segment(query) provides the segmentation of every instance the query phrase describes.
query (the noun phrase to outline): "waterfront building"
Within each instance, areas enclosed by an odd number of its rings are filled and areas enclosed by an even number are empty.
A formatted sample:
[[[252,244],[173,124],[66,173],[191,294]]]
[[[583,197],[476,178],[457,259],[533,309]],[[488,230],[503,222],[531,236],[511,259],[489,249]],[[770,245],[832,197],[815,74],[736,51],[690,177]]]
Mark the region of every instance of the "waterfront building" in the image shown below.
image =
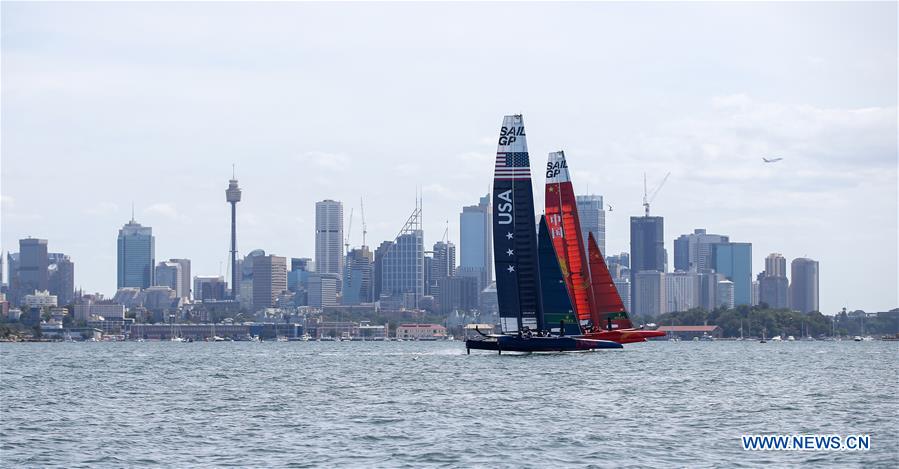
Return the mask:
[[[125,306],[121,304],[105,303],[95,303],[91,301],[84,301],[86,302],[74,304],[74,320],[80,322],[87,322],[101,317],[108,320],[116,318],[122,320],[125,318]]]
[[[221,301],[227,299],[227,284],[223,276],[196,276],[194,279],[194,297],[196,301]]]
[[[592,233],[603,256],[606,252],[606,247],[605,242],[606,238],[604,201],[602,195],[578,195],[576,198],[576,203],[584,245],[584,253],[588,250],[587,244],[588,234]]]
[[[640,271],[636,276],[635,290],[633,294],[634,307],[633,312],[640,315],[654,317],[666,312],[667,304],[665,273],[657,270]]]
[[[631,269],[630,273],[633,296],[631,310],[643,314],[638,306],[641,291],[655,291],[652,286],[642,289],[637,280],[638,273],[645,271],[654,271],[662,273],[666,271],[666,264],[664,244],[664,218],[657,216],[643,216],[639,217],[631,217],[630,236],[630,257]],[[666,302],[662,301],[658,312],[665,308]],[[660,290],[664,292],[664,284],[661,284]]]
[[[488,194],[480,198],[478,205],[467,206],[463,207],[460,217],[460,261],[458,275],[475,277],[478,281],[478,288],[482,289],[492,282],[493,277],[492,242],[492,231],[490,197]]]
[[[66,305],[71,304],[74,300],[75,295],[74,280],[74,265],[69,256],[61,253],[50,253],[49,258],[50,262],[48,268],[48,289],[50,293],[57,296],[59,305]]]
[[[752,305],[752,243],[734,242],[712,244],[713,269],[734,283],[734,305]],[[719,298],[718,304],[722,303]]]
[[[34,308],[38,309],[50,307],[56,307],[58,304],[58,299],[56,295],[52,295],[46,290],[36,290],[32,293],[23,296],[23,305],[29,308]]]
[[[729,242],[729,237],[725,235],[708,234],[705,229],[695,229],[692,234],[685,234],[678,237],[674,242],[674,269],[678,270],[696,272],[715,268],[712,262],[712,246],[716,244]]]
[[[147,288],[154,285],[155,247],[155,239],[152,233],[152,228],[143,226],[132,219],[119,230],[117,245],[117,288],[133,287],[138,288]]]
[[[337,305],[337,278],[332,274],[312,273],[308,275],[306,287],[307,293],[307,304],[311,307],[321,308]]]
[[[156,286],[167,286],[171,288],[175,291],[177,297],[185,297],[183,290],[183,274],[181,264],[176,262],[164,261],[157,264],[155,270],[155,282]]]
[[[253,261],[253,275],[252,286],[253,310],[257,311],[261,309],[273,307],[277,305],[276,299],[287,289],[287,258],[273,255],[255,257]]]
[[[400,324],[396,330],[396,337],[406,340],[438,340],[447,338],[447,332],[444,326],[437,324]]]
[[[372,302],[372,274],[373,254],[367,246],[363,246],[360,248],[351,250],[348,254],[345,264],[345,270],[343,278],[343,287],[341,303],[345,305],[355,305]]]
[[[343,226],[344,222],[343,211],[343,206],[341,202],[328,199],[315,203],[315,256],[316,272],[324,274],[330,274],[340,277],[344,272],[344,244]],[[338,282],[338,293],[341,289],[340,281]]]
[[[808,258],[797,258],[792,261],[791,266],[791,283],[789,288],[790,298],[790,309],[805,313],[819,311],[819,262]]]
[[[420,219],[421,215],[421,208],[417,206],[392,245],[384,255],[382,262],[382,274],[381,297],[391,297],[394,304],[400,304],[407,309],[417,309],[421,298],[424,294],[424,237]]]
[[[733,281],[727,280],[719,280],[717,283],[716,298],[717,302],[717,306],[732,309],[735,307],[735,285]]]
[[[679,271],[667,273],[665,277],[667,307],[666,312],[682,312],[699,306],[699,274],[695,272]]]

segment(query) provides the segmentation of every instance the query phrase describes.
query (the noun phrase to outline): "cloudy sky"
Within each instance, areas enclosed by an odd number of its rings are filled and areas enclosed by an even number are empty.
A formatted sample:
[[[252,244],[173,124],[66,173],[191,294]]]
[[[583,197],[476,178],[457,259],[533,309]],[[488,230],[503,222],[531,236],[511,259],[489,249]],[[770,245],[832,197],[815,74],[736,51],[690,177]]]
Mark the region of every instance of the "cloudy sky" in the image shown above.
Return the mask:
[[[157,260],[191,257],[194,275],[226,273],[230,213],[223,194],[234,162],[244,194],[239,210],[239,251],[261,248],[278,255],[312,257],[314,201],[332,197],[355,209],[350,242],[361,244],[359,200],[364,197],[369,244],[393,238],[413,208],[416,186],[423,188],[426,243],[440,240],[448,221],[450,241],[458,241],[458,211],[489,190],[497,132],[504,114],[524,113],[533,164],[540,165],[549,151],[565,148],[577,192],[601,193],[615,210],[607,214],[607,251],[628,251],[628,217],[640,214],[644,171],[652,184],[672,172],[651,208],[663,217],[670,264],[674,237],[700,227],[753,244],[754,272],[762,270],[768,252],[820,260],[822,310],[829,313],[844,306],[876,311],[897,305],[897,4],[719,4],[697,3],[633,4],[391,4],[201,3],[12,4],[2,3],[2,250],[18,250],[17,239],[28,236],[48,238],[51,251],[70,253],[76,264],[76,284],[89,291],[114,293],[116,230],[129,219],[133,201],[138,222],[154,227]],[[781,163],[764,165],[762,156],[783,156]]]

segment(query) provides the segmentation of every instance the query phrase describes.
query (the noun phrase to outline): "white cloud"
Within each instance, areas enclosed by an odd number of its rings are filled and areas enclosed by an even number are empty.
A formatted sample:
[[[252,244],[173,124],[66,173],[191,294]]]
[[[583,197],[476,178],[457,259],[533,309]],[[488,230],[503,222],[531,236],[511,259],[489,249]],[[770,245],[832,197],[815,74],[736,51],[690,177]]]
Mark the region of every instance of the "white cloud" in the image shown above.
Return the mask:
[[[347,171],[352,160],[346,154],[340,153],[333,153],[321,151],[311,151],[298,156],[297,160],[304,164],[311,165],[318,168],[323,169],[340,172]]]

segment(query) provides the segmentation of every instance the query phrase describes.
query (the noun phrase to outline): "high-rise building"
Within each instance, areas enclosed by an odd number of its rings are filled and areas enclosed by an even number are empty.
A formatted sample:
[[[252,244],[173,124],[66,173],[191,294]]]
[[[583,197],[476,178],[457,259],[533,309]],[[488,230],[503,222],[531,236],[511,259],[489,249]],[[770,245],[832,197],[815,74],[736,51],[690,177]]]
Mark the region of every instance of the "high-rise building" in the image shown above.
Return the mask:
[[[37,291],[47,291],[49,287],[49,259],[46,239],[27,238],[19,240],[20,250],[18,258],[16,277],[16,304],[21,304],[25,295],[33,294]]]
[[[394,243],[393,241],[383,241],[374,252],[373,275],[373,297],[375,301],[379,301],[381,297],[383,281],[383,261],[385,256],[391,249]]]
[[[585,244],[583,249],[587,252],[588,235],[592,233],[602,254],[606,255],[606,249],[605,242],[606,238],[605,225],[605,214],[603,197],[600,195],[578,195],[576,198],[576,203],[583,239]]]
[[[253,283],[254,275],[254,264],[256,259],[266,255],[264,250],[260,249],[250,251],[243,259],[238,262],[239,280],[237,287],[232,286],[232,293],[236,287],[237,293],[237,297],[240,303],[242,309],[254,309]]]
[[[242,193],[238,185],[238,181],[233,173],[226,193],[226,200],[231,206],[231,231],[230,254],[231,282],[232,291],[230,297],[233,300],[237,299],[239,292],[239,273],[237,256],[236,235],[236,205],[241,199]],[[188,267],[187,278],[190,278]]]
[[[131,287],[136,288],[148,288],[154,284],[155,248],[155,239],[152,233],[152,228],[142,226],[133,219],[119,230],[117,245],[117,288]]]
[[[664,224],[663,217],[655,216],[643,216],[639,217],[631,217],[630,241],[632,300],[631,310],[643,314],[638,308],[640,293],[649,289],[642,289],[637,280],[638,274],[645,271],[655,271],[663,273],[666,265],[664,243]],[[660,311],[665,308],[666,303],[662,301]],[[661,283],[661,290],[664,291],[664,283]]]
[[[613,280],[625,277],[630,278],[630,257],[627,252],[623,252],[617,255],[611,255],[606,257],[606,263]],[[628,306],[628,303],[624,304]]]
[[[808,258],[795,258],[791,264],[791,283],[789,287],[790,299],[790,309],[804,313],[819,311],[819,262]]]
[[[49,253],[48,279],[49,293],[57,296],[59,305],[69,305],[75,300],[74,277],[74,265],[69,256],[61,253]]]
[[[636,276],[636,286],[633,296],[633,301],[635,305],[633,309],[634,313],[646,316],[656,316],[665,312],[667,308],[667,303],[665,273],[657,270],[640,271]]]
[[[751,282],[751,306],[758,306],[760,302],[760,283],[757,279]]]
[[[782,254],[778,253],[770,253],[765,260],[765,267],[764,276],[769,277],[787,277],[786,264],[786,260]]]
[[[463,311],[469,311],[478,307],[480,290],[477,287],[477,279],[472,277],[441,277],[438,282],[438,309],[441,313],[446,314],[456,310]]]
[[[432,261],[429,270],[430,294],[436,298],[440,297],[440,282],[442,279],[454,276],[455,272],[455,247],[454,243],[441,241],[434,244],[432,254]]]
[[[707,311],[711,311],[720,306],[717,301],[718,282],[726,279],[723,275],[716,272],[712,269],[705,269],[697,273],[698,291],[698,306]]]
[[[333,274],[329,274],[313,273],[308,276],[307,284],[308,298],[308,306],[319,308],[337,305],[337,292],[336,288],[337,280]]]
[[[492,232],[490,198],[489,194],[480,198],[478,205],[463,207],[460,217],[460,260],[458,275],[476,277],[478,281],[478,287],[480,291],[491,283],[493,278],[492,241]]]
[[[392,245],[383,257],[381,295],[391,297],[394,303],[409,309],[417,309],[421,298],[424,294],[424,237],[420,219],[422,210],[417,206]]]
[[[717,306],[732,309],[735,307],[735,283],[729,280],[721,280],[717,282],[717,293],[716,291]]]
[[[171,259],[168,261],[179,264],[181,268],[182,280],[178,288],[180,297],[187,299],[191,299],[191,263],[190,259]]]
[[[630,280],[629,276],[621,277],[617,278],[613,280],[615,286],[624,305],[632,305],[631,285]]]
[[[343,281],[342,304],[347,305],[354,305],[372,302],[372,274],[373,254],[369,249],[367,245],[360,248],[354,249],[349,252],[347,256]]]
[[[155,268],[155,286],[167,286],[175,291],[176,297],[181,298],[185,297],[183,290],[183,273],[181,264],[169,261],[158,262]]]
[[[699,306],[699,274],[695,272],[675,271],[665,275],[666,294],[667,306],[667,312],[679,312],[686,311]]]
[[[712,258],[712,245],[720,243],[725,243],[729,242],[729,237],[724,235],[708,234],[705,229],[695,229],[693,233],[679,236],[674,242],[674,270],[698,272],[708,269],[713,269]]]
[[[253,290],[252,294],[253,302],[253,307],[255,311],[276,306],[276,301],[279,295],[287,290],[287,258],[273,255],[255,257],[253,261]]]
[[[223,300],[227,298],[226,293],[226,284],[224,276],[196,276],[194,279],[194,298],[196,301],[213,300]]]
[[[732,242],[712,244],[713,268],[733,283],[734,295],[734,305],[752,305],[752,243]],[[718,304],[722,303],[719,298]]]
[[[315,255],[316,273],[331,274],[341,278],[344,270],[343,206],[341,202],[332,200],[325,200],[315,203]],[[338,293],[341,289],[340,281],[338,281]]]

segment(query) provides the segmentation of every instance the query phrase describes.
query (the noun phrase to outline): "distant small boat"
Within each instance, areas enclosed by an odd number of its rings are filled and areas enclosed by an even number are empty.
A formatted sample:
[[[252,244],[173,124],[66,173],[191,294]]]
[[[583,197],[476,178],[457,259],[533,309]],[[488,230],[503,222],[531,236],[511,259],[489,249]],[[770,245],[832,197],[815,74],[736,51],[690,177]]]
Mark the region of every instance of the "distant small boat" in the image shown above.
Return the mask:
[[[853,339],[853,341],[860,342],[862,341],[862,338],[859,336],[854,336]]]
[[[795,337],[791,335],[787,337],[787,341],[795,341]]]
[[[778,335],[771,338],[772,341],[778,341],[778,342],[783,340],[781,336],[779,335]]]

